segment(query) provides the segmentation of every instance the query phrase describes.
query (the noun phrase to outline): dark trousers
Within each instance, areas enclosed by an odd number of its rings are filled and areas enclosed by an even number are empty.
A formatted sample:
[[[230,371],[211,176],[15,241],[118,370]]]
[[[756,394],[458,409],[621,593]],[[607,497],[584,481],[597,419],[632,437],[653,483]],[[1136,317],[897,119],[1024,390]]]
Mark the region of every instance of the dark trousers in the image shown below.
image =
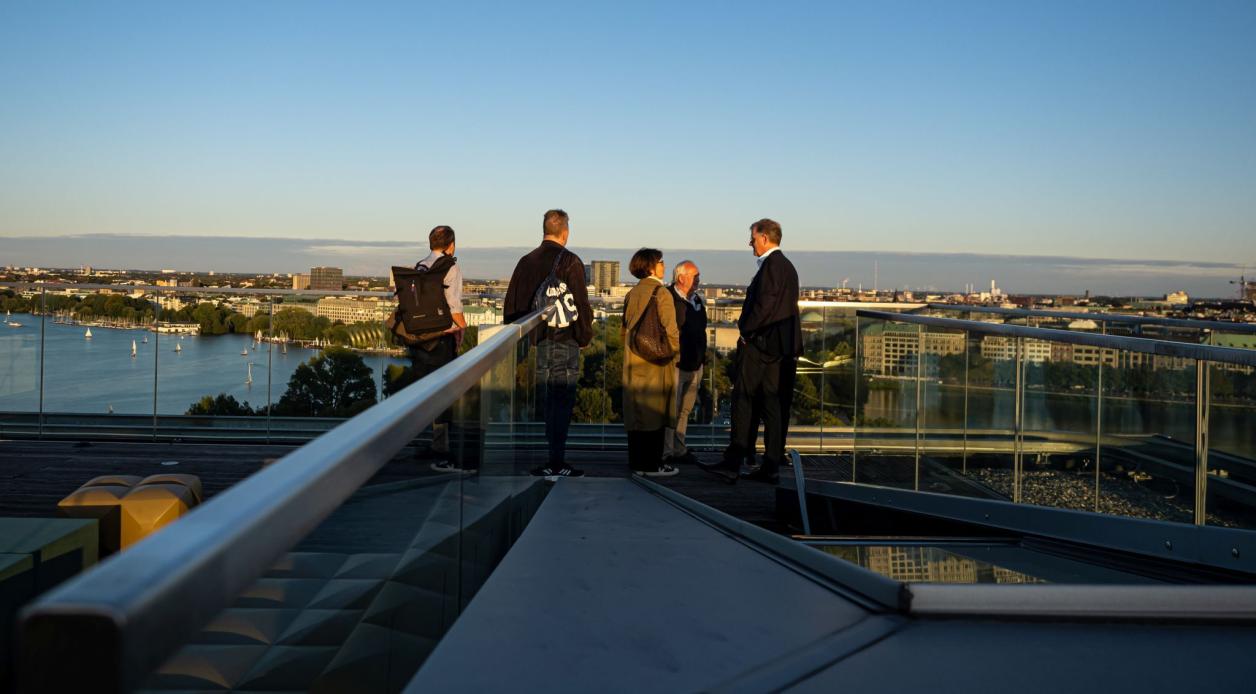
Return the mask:
[[[548,463],[552,466],[562,466],[565,462],[565,453],[571,419],[574,407],[579,376],[579,346],[576,342],[547,339],[537,344],[537,362],[536,383],[544,421],[548,448]]]
[[[661,465],[664,446],[664,429],[649,431],[627,431],[628,454],[630,467],[633,471],[650,471],[657,470]]]
[[[789,357],[772,357],[759,350],[752,344],[746,343],[739,346],[736,357],[736,379],[733,390],[730,444],[724,455],[725,462],[738,464],[753,452],[759,420],[764,424],[764,451],[763,466],[765,470],[776,471],[783,461],[797,368],[796,359]]]
[[[452,361],[457,355],[457,344],[453,335],[447,335],[439,339],[431,351],[415,346],[407,348],[412,366],[413,379],[418,380],[430,374]],[[452,419],[451,410],[446,410],[437,417],[433,424],[433,450],[444,453],[449,451],[448,432],[447,428]]]

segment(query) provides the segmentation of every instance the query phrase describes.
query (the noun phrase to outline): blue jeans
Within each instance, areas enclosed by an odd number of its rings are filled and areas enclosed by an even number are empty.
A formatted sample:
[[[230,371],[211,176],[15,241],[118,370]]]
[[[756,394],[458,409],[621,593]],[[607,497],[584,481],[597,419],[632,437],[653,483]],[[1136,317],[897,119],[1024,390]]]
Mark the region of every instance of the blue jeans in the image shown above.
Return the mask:
[[[537,345],[537,368],[536,381],[539,399],[542,405],[548,448],[548,463],[552,466],[564,465],[566,445],[570,423],[574,407],[579,376],[579,346],[574,341],[559,341],[548,338]]]

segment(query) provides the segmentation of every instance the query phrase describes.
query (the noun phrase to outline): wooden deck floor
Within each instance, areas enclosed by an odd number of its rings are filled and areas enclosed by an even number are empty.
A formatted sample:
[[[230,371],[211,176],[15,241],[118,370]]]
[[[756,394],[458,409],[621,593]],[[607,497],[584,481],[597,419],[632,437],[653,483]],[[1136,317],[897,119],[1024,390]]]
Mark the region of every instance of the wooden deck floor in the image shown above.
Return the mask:
[[[261,469],[267,459],[279,458],[296,448],[286,445],[207,443],[80,442],[24,440],[0,440],[0,516],[52,517],[57,515],[56,503],[91,478],[107,474],[147,475],[170,472],[199,475],[208,498]],[[727,485],[691,466],[685,466],[676,477],[657,480],[679,492],[742,519],[777,530],[774,489],[762,483]],[[629,474],[624,451],[569,450],[569,462],[595,477],[623,477]],[[401,481],[432,474],[429,462],[416,460],[411,448],[404,449],[371,480],[371,484]],[[544,461],[543,451],[528,451],[516,455],[516,464],[523,470]],[[718,453],[698,452],[700,458],[714,460]],[[162,465],[173,460],[178,465]]]

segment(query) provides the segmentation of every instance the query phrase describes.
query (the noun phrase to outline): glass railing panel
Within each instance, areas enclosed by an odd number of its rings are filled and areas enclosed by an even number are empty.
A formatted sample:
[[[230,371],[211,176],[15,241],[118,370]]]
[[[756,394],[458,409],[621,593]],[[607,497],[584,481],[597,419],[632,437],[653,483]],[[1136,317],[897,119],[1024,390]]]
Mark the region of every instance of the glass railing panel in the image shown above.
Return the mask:
[[[1207,376],[1210,396],[1207,425],[1207,524],[1250,529],[1256,528],[1256,367],[1244,365],[1209,362]]]
[[[827,385],[825,366],[828,350],[828,337],[825,331],[825,317],[823,309],[804,307],[800,312],[802,343],[802,354],[798,361],[789,421],[787,446],[805,454],[814,454],[823,451],[826,411],[823,390]]]
[[[921,491],[987,498],[994,496],[985,486],[975,482],[966,475],[965,403],[966,367],[968,340],[965,331],[931,326],[921,326],[919,445],[915,462]]]
[[[46,434],[95,429],[106,435],[138,436],[151,435],[154,422],[154,370],[158,337],[154,330],[154,322],[159,316],[158,297],[140,292],[130,293],[120,290],[87,290],[46,296],[47,311],[44,317],[44,373],[43,406]]]
[[[1023,380],[1021,452],[1021,501],[1025,503],[1084,511],[1099,511],[1097,500],[1101,482],[1099,467],[1101,451],[1099,436],[1099,366],[1074,363],[1069,357],[1069,345],[1030,338],[1020,338]]]
[[[820,415],[822,429],[821,456],[815,460],[819,469],[828,471],[827,478],[845,481],[852,480],[854,425],[859,407],[860,392],[866,400],[868,390],[856,387],[859,374],[856,359],[856,338],[854,308],[825,306],[822,310],[822,350],[817,360],[819,373],[819,390],[823,402]]]
[[[164,308],[157,346],[157,405],[162,435],[193,435],[269,439],[277,404],[304,353],[295,342],[288,358],[291,371],[277,368],[285,343],[276,343],[279,334],[272,330],[274,301],[264,296],[195,294],[173,291],[162,294]],[[316,365],[313,371],[305,370],[298,387],[285,405],[285,418],[315,418],[341,408],[348,412],[347,398],[362,399],[365,366],[346,356],[334,376],[329,364]],[[285,439],[296,428],[291,422],[283,428]],[[374,393],[374,378],[368,388]],[[313,324],[314,314],[306,314]]]
[[[965,358],[956,370],[955,359],[948,360],[948,376],[966,385],[958,404],[964,424],[960,437],[960,474],[986,496],[1010,500],[1014,499],[1016,490],[1015,482],[1018,414],[1017,390],[1019,374],[1017,367],[1017,342],[1015,337],[973,332],[968,333],[965,343]]]
[[[39,415],[41,403],[42,354],[47,335],[43,306],[47,297],[40,291],[0,289],[0,308],[4,313],[4,325],[0,327],[0,435],[38,433],[40,428]]]
[[[861,386],[867,393],[856,429],[853,479],[859,483],[913,489],[916,485],[916,442],[918,418],[918,370],[920,326],[866,318],[859,319],[859,367]]]
[[[1193,522],[1194,516],[1196,409],[1196,367],[1195,360],[1114,349],[1079,349],[1075,346],[1072,360],[1102,366],[1102,387],[1099,510],[1105,513],[1168,521]]]
[[[142,688],[150,692],[200,689],[393,692],[402,690],[516,540],[544,498],[549,484],[526,473],[532,461],[517,455],[511,431],[517,425],[516,398],[519,393],[518,353],[511,347],[437,419],[444,424],[437,455],[417,462],[403,449],[318,526],[293,545],[289,551],[154,672]],[[480,341],[517,327],[492,325],[466,337]],[[405,397],[405,387],[421,387],[421,378],[395,390],[391,397]]]

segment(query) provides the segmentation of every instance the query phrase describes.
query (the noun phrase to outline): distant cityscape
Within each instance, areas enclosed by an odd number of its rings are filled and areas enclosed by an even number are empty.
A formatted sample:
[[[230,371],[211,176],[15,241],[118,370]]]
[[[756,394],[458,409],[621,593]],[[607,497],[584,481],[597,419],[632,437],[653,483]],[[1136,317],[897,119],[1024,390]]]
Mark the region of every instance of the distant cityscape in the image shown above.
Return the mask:
[[[255,294],[213,294],[212,288],[284,290],[282,308],[303,311],[332,325],[380,324],[397,307],[390,295],[390,277],[346,275],[341,267],[319,266],[302,273],[255,274],[107,269],[84,266],[74,268],[7,267],[0,271],[0,282],[44,284],[50,296],[114,295],[157,303],[164,315],[186,310],[208,301],[226,311],[249,319],[273,306],[263,290]],[[897,305],[929,303],[1088,312],[1118,312],[1154,316],[1248,322],[1256,322],[1256,280],[1236,279],[1235,298],[1198,300],[1177,289],[1155,297],[1092,296],[1087,290],[1078,294],[1017,294],[1007,292],[993,279],[986,288],[969,285],[957,292],[918,292],[845,286],[802,288],[803,301]],[[882,325],[862,336],[863,366],[876,374],[892,377],[915,368],[916,333]],[[711,346],[723,352],[735,348],[744,285],[708,285],[703,288],[708,301]],[[594,259],[585,266],[589,292],[597,317],[604,319],[621,311],[624,298],[633,285],[621,281],[621,261]],[[507,281],[495,279],[464,279],[464,310],[469,327],[500,324]],[[1032,362],[1065,361],[1086,365],[1109,359],[1097,350],[1071,349],[1043,344],[1027,346],[1026,358]],[[926,371],[937,371],[939,358],[963,352],[962,335],[931,334],[921,352]],[[991,335],[981,344],[981,355],[993,358],[1012,348]],[[1094,323],[1083,320],[1071,322],[1069,329],[1095,329]],[[29,301],[38,297],[39,288],[29,288],[19,293]],[[819,320],[819,315],[804,309],[803,320]],[[167,329],[197,330],[192,323]],[[105,288],[85,289],[74,285],[111,285]],[[197,287],[195,292],[178,291]]]

